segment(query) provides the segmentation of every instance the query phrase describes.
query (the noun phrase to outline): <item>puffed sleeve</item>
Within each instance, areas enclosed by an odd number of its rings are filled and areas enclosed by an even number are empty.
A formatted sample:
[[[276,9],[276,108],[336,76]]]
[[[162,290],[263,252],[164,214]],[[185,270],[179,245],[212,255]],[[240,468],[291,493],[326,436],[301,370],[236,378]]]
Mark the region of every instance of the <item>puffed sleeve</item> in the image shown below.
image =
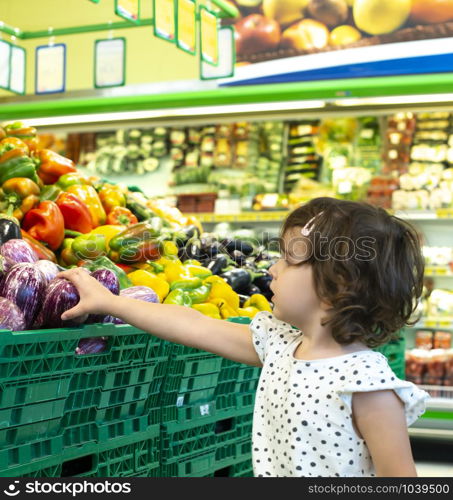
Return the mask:
[[[426,410],[426,401],[430,397],[428,393],[420,389],[412,383],[398,379],[390,367],[386,358],[380,353],[372,352],[364,359],[357,359],[355,363],[351,364],[346,375],[344,384],[337,392],[341,399],[345,402],[348,407],[349,411],[352,411],[352,394],[358,392],[368,392],[384,390],[393,390],[404,404],[406,421],[408,426],[412,425]]]
[[[252,333],[253,343],[256,351],[262,363],[264,363],[266,358],[273,352],[279,354],[279,350],[284,348],[296,336],[300,336],[301,332],[293,328],[288,324],[278,320],[269,312],[263,311],[256,315],[250,325],[250,329]]]

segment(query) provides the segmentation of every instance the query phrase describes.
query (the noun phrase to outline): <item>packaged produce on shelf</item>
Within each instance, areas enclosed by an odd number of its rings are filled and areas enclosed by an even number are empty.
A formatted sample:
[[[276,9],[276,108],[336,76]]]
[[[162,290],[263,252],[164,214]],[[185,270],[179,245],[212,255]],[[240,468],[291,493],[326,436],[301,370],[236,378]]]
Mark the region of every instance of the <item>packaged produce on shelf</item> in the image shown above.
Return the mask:
[[[319,180],[320,172],[321,159],[317,153],[315,142],[315,138],[319,132],[319,128],[320,124],[319,120],[306,120],[298,122],[290,122],[288,135],[287,146],[288,150],[287,155],[287,160],[284,173],[284,192],[290,192],[302,176],[315,180]]]
[[[86,165],[88,169],[102,176],[112,174],[118,175],[130,173],[141,174],[154,171],[160,167],[160,159],[168,153],[169,148],[167,128],[159,127],[152,129],[140,129],[120,130],[110,133],[97,133],[95,140],[95,152],[82,152],[80,159],[81,165]]]
[[[425,261],[426,266],[435,267],[450,268],[453,273],[453,247],[435,247],[423,246],[422,250]]]
[[[442,316],[453,316],[453,291],[448,290],[434,289],[427,300],[427,315],[435,317]]]
[[[240,62],[258,62],[283,57],[316,53],[351,47],[365,47],[404,40],[420,40],[420,34],[429,38],[448,35],[443,34],[453,17],[453,12],[448,2],[435,0],[400,0],[396,1],[384,0],[293,0],[289,1],[267,0],[233,0],[241,14],[235,24],[237,57]]]
[[[29,146],[16,137],[4,137],[3,152],[10,158],[21,158],[27,162],[27,177],[4,179],[0,196],[2,211],[0,221],[1,294],[5,300],[0,308],[0,324],[7,328],[56,328],[86,322],[121,321],[96,315],[70,322],[61,321],[61,314],[79,301],[77,291],[67,280],[56,278],[57,273],[65,267],[80,266],[114,293],[154,302],[174,303],[196,307],[201,313],[224,319],[243,314],[252,318],[259,310],[271,310],[268,269],[276,255],[267,254],[263,246],[238,239],[220,239],[214,234],[206,233],[196,218],[183,215],[177,208],[168,206],[162,200],[150,199],[137,189],[112,184],[97,177],[85,178],[64,159],[36,150],[30,153]],[[38,168],[44,176],[46,184],[36,174]],[[6,136],[8,127],[0,134]],[[96,352],[103,347],[96,344]]]

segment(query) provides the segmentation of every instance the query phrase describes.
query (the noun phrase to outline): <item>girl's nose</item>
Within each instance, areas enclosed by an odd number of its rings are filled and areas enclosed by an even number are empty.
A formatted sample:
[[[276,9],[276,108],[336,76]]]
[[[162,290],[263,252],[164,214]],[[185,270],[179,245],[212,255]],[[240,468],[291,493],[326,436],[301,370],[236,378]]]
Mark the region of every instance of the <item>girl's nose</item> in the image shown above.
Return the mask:
[[[276,272],[277,267],[277,263],[275,263],[269,269],[269,273],[275,281],[277,273]]]

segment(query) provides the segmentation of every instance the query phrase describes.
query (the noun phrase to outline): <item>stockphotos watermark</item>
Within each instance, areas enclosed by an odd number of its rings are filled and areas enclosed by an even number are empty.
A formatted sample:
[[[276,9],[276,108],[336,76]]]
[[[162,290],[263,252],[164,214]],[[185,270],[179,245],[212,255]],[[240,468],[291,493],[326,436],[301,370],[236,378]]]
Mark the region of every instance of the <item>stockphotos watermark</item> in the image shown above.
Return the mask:
[[[127,482],[115,482],[107,480],[92,482],[86,480],[74,482],[69,481],[61,482],[57,481],[53,482],[44,482],[36,480],[30,481],[25,481],[13,480],[2,492],[10,498],[25,494],[61,494],[70,495],[74,497],[85,494],[128,494],[132,492],[131,483]]]

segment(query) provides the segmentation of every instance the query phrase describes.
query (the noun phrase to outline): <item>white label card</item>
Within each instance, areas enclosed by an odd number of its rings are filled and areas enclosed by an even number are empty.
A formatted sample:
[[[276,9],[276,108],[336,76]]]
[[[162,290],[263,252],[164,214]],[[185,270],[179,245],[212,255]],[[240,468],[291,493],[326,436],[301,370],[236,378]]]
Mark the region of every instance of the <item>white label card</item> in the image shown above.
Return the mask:
[[[216,66],[201,60],[200,67],[200,75],[202,79],[213,79],[230,77],[234,75],[235,60],[234,51],[234,31],[228,27],[218,29],[218,65]]]
[[[96,42],[95,49],[96,53],[95,58],[95,87],[108,87],[125,85],[125,41],[122,37],[117,39],[101,40]]]
[[[66,44],[57,44],[52,46],[45,46],[37,47],[36,52],[36,94],[64,92],[65,87],[66,57]]]
[[[0,88],[9,89],[10,67],[10,58],[11,48],[10,44],[0,40]]]
[[[11,91],[20,94],[25,94],[25,71],[26,61],[25,50],[20,47],[12,46],[11,51],[11,67],[10,82],[9,86]]]

